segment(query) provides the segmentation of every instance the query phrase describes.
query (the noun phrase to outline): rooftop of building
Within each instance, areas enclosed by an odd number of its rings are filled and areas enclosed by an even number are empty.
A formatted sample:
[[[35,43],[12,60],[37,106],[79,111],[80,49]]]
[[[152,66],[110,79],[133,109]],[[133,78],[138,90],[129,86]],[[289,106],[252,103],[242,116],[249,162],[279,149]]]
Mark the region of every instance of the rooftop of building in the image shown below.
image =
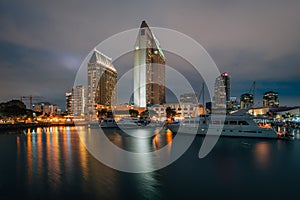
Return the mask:
[[[157,48],[160,54],[163,58],[164,60],[165,58],[165,56],[160,46],[160,43],[159,42],[153,33],[145,20],[143,20],[141,24],[140,29],[146,28],[149,29],[150,32],[153,38],[154,44],[155,45],[154,48]],[[135,46],[137,46],[136,44]]]
[[[117,71],[113,65],[112,62],[112,58],[109,57],[99,51],[95,48],[91,57],[89,61],[89,63],[98,63],[102,65],[102,66],[112,70],[113,71],[117,72]]]

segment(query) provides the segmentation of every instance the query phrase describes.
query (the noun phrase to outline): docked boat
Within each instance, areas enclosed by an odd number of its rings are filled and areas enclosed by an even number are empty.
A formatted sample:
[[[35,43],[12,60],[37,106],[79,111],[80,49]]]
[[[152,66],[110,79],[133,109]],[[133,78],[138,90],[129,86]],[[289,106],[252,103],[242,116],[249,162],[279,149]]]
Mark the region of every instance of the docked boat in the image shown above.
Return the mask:
[[[100,124],[99,122],[101,128],[117,128],[118,126],[114,119],[115,118],[107,118],[100,120]]]
[[[251,116],[247,115],[231,115],[221,116],[201,115],[198,117],[185,119],[178,123],[168,124],[167,123],[167,127],[174,133],[181,133],[194,134],[205,135],[207,134],[211,135],[215,135],[235,137],[245,137],[268,138],[278,138],[280,137],[272,126],[258,126]]]
[[[138,118],[133,118],[129,117],[127,118],[122,118],[117,122],[117,126],[122,129],[128,129],[141,127],[143,125],[139,122]]]
[[[124,128],[125,129],[143,129],[154,128],[152,129],[161,128],[164,126],[164,123],[150,121],[138,119],[139,118],[122,118],[117,122],[117,126],[122,129]]]
[[[141,120],[137,118],[122,118],[117,122],[117,126],[123,131],[118,132],[123,136],[130,136],[136,138],[142,139],[146,139],[154,137],[157,132],[158,132],[160,127],[157,126],[152,123],[146,122],[148,121]]]
[[[99,122],[97,121],[88,121],[86,124],[88,128],[99,128]]]

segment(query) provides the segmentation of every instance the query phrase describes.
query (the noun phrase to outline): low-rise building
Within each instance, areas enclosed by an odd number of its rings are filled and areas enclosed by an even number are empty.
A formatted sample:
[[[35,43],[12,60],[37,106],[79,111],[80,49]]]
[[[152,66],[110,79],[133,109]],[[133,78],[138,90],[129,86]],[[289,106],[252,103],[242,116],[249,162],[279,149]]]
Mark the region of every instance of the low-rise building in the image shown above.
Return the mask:
[[[39,103],[33,106],[33,110],[34,112],[38,112],[49,115],[55,115],[57,114],[58,106],[54,104],[52,104],[48,102],[39,102]]]

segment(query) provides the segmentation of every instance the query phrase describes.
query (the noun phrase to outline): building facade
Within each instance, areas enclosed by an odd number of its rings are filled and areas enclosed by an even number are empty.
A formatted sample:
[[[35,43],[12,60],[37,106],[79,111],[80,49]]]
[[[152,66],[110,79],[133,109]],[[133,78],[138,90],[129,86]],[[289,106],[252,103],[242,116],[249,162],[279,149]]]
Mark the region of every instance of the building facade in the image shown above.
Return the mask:
[[[34,104],[33,111],[36,112],[40,112],[44,115],[55,115],[57,114],[58,106],[54,104],[52,104],[48,102],[40,102],[35,105]]]
[[[95,114],[95,109],[98,104],[105,106],[111,106],[116,104],[117,98],[117,72],[112,63],[112,59],[103,54],[95,49],[88,63],[88,81],[87,102],[86,106],[87,110],[87,113],[91,114]]]
[[[199,114],[203,114],[205,112],[203,106],[201,105],[189,103],[167,103],[163,105],[165,108],[165,109],[169,107],[170,108],[175,111],[180,118],[186,118],[195,117],[199,115]]]
[[[226,72],[225,72],[221,74],[221,78],[223,81],[225,88],[226,98],[226,102],[228,106],[228,102],[230,102],[231,93],[230,90],[231,87],[230,80],[231,79],[228,73]]]
[[[72,109],[73,111],[72,104],[72,100],[73,102],[72,97],[72,93],[71,92],[67,92],[65,95],[66,99],[66,108],[65,109],[67,114],[70,114],[68,115],[72,114]]]
[[[279,101],[278,94],[277,92],[269,91],[270,92],[265,92],[263,96],[263,106],[266,107],[279,107]]]
[[[229,112],[230,113],[234,112],[240,109],[240,104],[237,98],[238,97],[230,97],[230,100],[228,104],[228,109],[227,109]]]
[[[150,104],[161,104],[165,103],[166,99],[165,94],[165,57],[158,41],[153,34],[145,21],[143,21],[140,27],[134,49],[134,102],[135,106],[140,107],[145,107]]]
[[[73,87],[72,91],[73,97],[72,108],[73,106],[73,112],[72,112],[74,116],[80,116],[84,115],[85,103],[85,89],[83,85],[80,85]]]
[[[254,101],[253,94],[245,93],[246,94],[242,94],[240,97],[240,107],[241,109],[245,109],[253,107]]]
[[[230,110],[229,106],[230,100],[230,78],[227,72],[225,72],[220,75],[220,76],[216,78],[214,88],[214,93],[212,105],[212,113],[227,113],[229,109]]]

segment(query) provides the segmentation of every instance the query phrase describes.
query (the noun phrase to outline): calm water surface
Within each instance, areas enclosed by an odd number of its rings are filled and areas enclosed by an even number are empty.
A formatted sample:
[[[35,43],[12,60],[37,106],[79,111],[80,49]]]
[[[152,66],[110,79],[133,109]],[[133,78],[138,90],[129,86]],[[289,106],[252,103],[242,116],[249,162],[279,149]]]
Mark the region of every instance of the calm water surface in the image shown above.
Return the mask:
[[[169,166],[160,170],[149,173],[135,174],[117,171],[106,166],[98,161],[86,150],[79,137],[75,127],[51,127],[32,130],[13,132],[5,132],[0,134],[0,199],[102,199],[226,199],[288,199],[299,195],[300,181],[300,140],[287,141],[279,140],[232,138],[220,138],[217,144],[209,155],[202,160],[197,157],[204,137],[197,136],[189,149],[175,162]],[[151,139],[136,140],[116,129],[112,129],[106,132],[107,137],[115,144],[120,147],[134,152],[147,151],[154,151],[172,142],[173,136],[171,132],[159,132]],[[151,158],[145,160],[151,163]]]

